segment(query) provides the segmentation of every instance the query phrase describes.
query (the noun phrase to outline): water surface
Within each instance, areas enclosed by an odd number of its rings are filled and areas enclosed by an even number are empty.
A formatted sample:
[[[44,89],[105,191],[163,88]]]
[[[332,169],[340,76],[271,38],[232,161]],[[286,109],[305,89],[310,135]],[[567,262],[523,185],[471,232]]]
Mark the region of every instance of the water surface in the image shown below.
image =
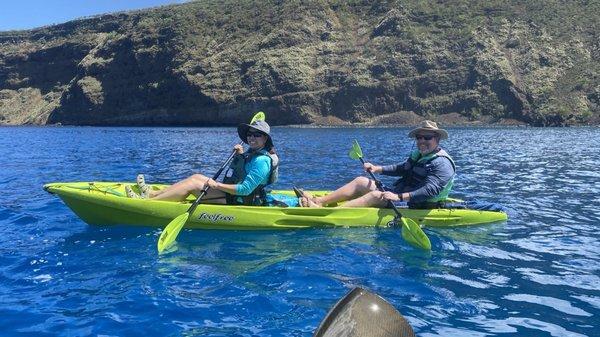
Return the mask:
[[[116,226],[110,227],[89,226],[80,220],[59,199],[41,190],[43,183],[59,181],[132,181],[142,171],[149,182],[173,182],[198,171],[213,175],[238,139],[234,128],[180,128],[0,127],[0,188],[0,330],[3,336],[161,335],[174,336],[310,336],[330,307],[354,286],[365,287],[389,300],[408,320],[420,336],[597,336],[600,311],[600,262],[598,225],[600,220],[599,128],[538,129],[534,128],[452,128],[444,147],[453,155],[459,169],[454,196],[503,204],[509,211],[509,222],[455,229],[426,229],[434,247],[431,255],[414,249],[403,241],[398,230],[385,228],[317,229],[278,232],[184,231],[180,234],[176,252],[158,257],[156,253],[157,228]],[[408,128],[362,129],[313,129],[273,128],[273,136],[282,160],[279,188],[331,189],[361,173],[359,164],[346,156],[353,138],[358,140],[368,161],[387,164],[403,160],[413,146],[406,136]]]

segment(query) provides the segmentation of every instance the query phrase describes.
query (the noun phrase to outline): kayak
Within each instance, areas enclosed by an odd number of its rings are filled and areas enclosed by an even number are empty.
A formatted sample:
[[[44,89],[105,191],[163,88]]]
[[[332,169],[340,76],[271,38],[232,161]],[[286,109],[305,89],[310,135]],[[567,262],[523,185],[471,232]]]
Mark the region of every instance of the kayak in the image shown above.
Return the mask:
[[[186,228],[197,229],[263,230],[308,228],[321,227],[362,227],[387,226],[393,222],[395,213],[392,209],[364,208],[334,207],[313,208],[200,204],[193,213],[186,224]],[[125,193],[125,186],[130,185],[136,190],[136,183],[108,182],[76,182],[62,183],[44,184],[44,190],[60,197],[67,206],[86,223],[93,225],[113,225],[117,224],[164,227],[177,216],[185,213],[194,200],[193,196],[181,202],[128,198]],[[482,224],[507,220],[507,215],[503,212],[462,209],[417,209],[399,208],[403,216],[411,219],[424,226],[437,227],[451,227]],[[293,191],[275,190],[270,193],[290,196],[295,196]],[[169,186],[162,184],[149,185],[154,190],[159,190]],[[307,191],[316,196],[323,196],[328,191]]]

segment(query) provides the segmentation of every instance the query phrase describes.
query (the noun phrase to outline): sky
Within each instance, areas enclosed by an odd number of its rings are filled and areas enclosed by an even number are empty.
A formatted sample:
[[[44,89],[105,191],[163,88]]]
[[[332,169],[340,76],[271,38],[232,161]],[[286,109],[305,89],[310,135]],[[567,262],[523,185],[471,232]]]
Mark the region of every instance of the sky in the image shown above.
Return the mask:
[[[154,7],[164,5],[187,2],[187,0],[5,0],[0,3],[0,31],[29,29],[54,24],[62,23],[82,17],[115,12]]]

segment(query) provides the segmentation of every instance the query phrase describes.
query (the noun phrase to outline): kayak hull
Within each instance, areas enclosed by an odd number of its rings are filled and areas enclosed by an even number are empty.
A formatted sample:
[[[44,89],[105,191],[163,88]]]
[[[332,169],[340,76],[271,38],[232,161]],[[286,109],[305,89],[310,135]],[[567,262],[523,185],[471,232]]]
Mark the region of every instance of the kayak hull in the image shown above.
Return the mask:
[[[322,227],[362,227],[387,226],[394,218],[395,213],[392,209],[331,207],[316,208],[243,206],[200,204],[189,218],[185,227],[192,229],[261,230],[292,229]],[[186,212],[194,199],[190,198],[183,202],[174,202],[127,198],[124,189],[126,185],[136,186],[131,183],[99,182],[76,182],[74,183],[53,183],[44,185],[45,190],[60,197],[67,206],[85,222],[92,225],[114,225],[118,224],[163,227],[176,217]],[[507,214],[498,212],[456,209],[436,209],[418,210],[400,208],[402,215],[412,219],[421,225],[432,227],[450,227],[482,224],[507,220]],[[155,191],[169,185],[150,185]],[[272,191],[281,194],[294,195],[292,191]],[[315,195],[324,195],[327,191],[311,191]]]

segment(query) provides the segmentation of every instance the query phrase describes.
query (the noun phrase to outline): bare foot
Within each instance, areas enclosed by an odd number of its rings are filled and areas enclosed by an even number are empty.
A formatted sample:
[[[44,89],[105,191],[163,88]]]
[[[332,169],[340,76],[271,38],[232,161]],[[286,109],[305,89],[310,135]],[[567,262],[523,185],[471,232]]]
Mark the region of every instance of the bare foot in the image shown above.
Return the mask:
[[[304,197],[311,202],[316,205],[319,205],[315,207],[321,207],[323,206],[318,197],[313,196],[309,193],[304,191],[302,191],[303,193],[303,197]]]
[[[301,207],[318,208],[322,207],[322,205],[314,201],[307,197],[302,197],[299,199]]]
[[[322,207],[321,203],[318,202],[315,197],[314,197],[308,193],[301,189],[294,186],[293,189],[296,195],[299,199],[300,206],[303,207]]]

